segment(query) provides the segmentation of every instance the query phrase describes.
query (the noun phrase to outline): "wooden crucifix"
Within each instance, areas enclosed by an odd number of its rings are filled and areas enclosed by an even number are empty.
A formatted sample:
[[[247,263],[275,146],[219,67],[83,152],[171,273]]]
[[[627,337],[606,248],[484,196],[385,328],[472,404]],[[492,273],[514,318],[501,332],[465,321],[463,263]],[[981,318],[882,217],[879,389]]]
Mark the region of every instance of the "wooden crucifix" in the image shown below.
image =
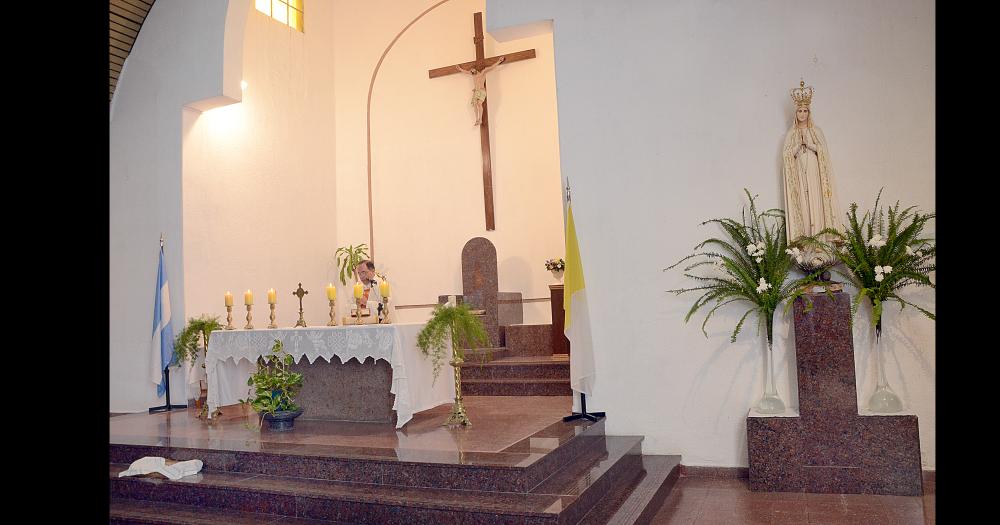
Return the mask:
[[[479,123],[481,141],[486,229],[490,231],[495,230],[489,130],[488,123],[488,109],[486,97],[485,72],[502,62],[505,64],[522,60],[536,58],[535,49],[525,50],[487,58],[484,57],[484,41],[481,12],[476,12],[474,16],[474,42],[476,49],[476,60],[429,70],[429,79],[459,73],[467,73],[472,75],[474,79],[473,99],[471,104],[476,105],[481,101],[481,116]]]

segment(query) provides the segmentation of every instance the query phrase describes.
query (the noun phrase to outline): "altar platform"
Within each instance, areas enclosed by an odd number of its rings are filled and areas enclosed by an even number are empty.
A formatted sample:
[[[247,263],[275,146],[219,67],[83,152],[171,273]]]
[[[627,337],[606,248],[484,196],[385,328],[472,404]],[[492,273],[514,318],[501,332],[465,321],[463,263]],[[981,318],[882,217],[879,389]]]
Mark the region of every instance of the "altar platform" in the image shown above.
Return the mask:
[[[642,436],[605,436],[605,420],[564,422],[560,419],[571,412],[571,398],[562,396],[478,396],[465,399],[472,426],[466,429],[441,426],[452,408],[448,404],[418,413],[403,430],[388,423],[364,423],[311,420],[297,421],[293,431],[280,433],[253,429],[257,417],[243,417],[235,406],[210,423],[196,418],[194,410],[116,416],[109,421],[111,523],[345,523],[370,524],[451,523],[634,523],[649,519],[658,509],[679,475],[680,456],[642,456]],[[132,462],[144,456],[160,456],[174,460],[201,459],[204,463],[203,472],[173,482],[158,476],[117,478]]]

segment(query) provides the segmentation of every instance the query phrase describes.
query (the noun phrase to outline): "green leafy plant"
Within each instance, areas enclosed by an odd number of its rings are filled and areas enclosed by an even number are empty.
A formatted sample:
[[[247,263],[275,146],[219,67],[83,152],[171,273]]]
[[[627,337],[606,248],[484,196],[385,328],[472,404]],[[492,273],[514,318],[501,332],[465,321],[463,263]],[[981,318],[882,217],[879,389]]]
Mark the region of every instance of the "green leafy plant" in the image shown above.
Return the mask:
[[[444,425],[471,425],[464,406],[461,387],[461,366],[465,359],[464,347],[486,347],[489,339],[480,319],[473,314],[467,305],[450,306],[445,304],[435,307],[431,318],[418,335],[417,344],[425,356],[429,356],[432,360],[434,383],[447,355],[447,344],[450,339],[453,356],[451,363],[454,369],[455,399],[449,418],[445,421]],[[489,358],[485,355],[481,355],[485,359]]]
[[[335,253],[337,264],[339,268],[339,279],[343,285],[347,285],[347,279],[351,277],[357,264],[369,257],[367,244],[362,243],[357,246],[349,245],[345,247],[339,247]]]
[[[773,318],[778,305],[786,300],[789,305],[806,291],[809,284],[817,282],[817,272],[798,279],[789,279],[794,253],[787,245],[784,211],[777,209],[771,209],[758,213],[754,202],[756,197],[743,189],[750,201],[749,212],[744,205],[741,222],[729,218],[711,219],[700,224],[718,224],[726,234],[725,238],[709,238],[694,247],[695,253],[687,256],[664,270],[669,270],[687,261],[695,261],[684,268],[684,275],[699,282],[700,286],[670,290],[677,295],[694,291],[702,292],[685,317],[685,323],[699,310],[714,302],[700,327],[707,338],[706,325],[714,313],[721,307],[731,303],[743,302],[752,305],[739,320],[730,337],[734,343],[747,317],[756,311],[760,325],[764,323],[769,347],[773,342]],[[712,268],[714,275],[696,275],[688,272],[705,265]]]
[[[260,417],[280,411],[294,411],[301,408],[293,402],[303,383],[303,374],[288,370],[294,361],[291,355],[284,351],[282,341],[275,339],[269,355],[258,357],[256,372],[247,380],[247,385],[251,387],[247,399],[241,399],[240,402],[249,404]]]
[[[180,362],[189,361],[193,364],[196,360],[199,352],[207,352],[210,334],[214,331],[222,328],[219,317],[205,315],[195,318],[190,318],[184,329],[175,337],[174,346],[175,361]],[[200,341],[204,341],[204,346],[200,345]]]
[[[418,334],[417,345],[425,356],[429,356],[432,360],[433,374],[435,381],[448,354],[446,345],[449,341],[456,362],[460,363],[465,361],[464,347],[484,347],[488,346],[489,339],[480,319],[473,314],[468,306],[464,304],[454,306],[438,305],[434,310],[431,318]]]
[[[854,316],[863,298],[868,298],[872,304],[872,322],[877,335],[881,335],[881,322],[883,307],[887,301],[898,301],[901,310],[911,305],[930,319],[936,319],[933,313],[900,297],[899,290],[910,285],[935,287],[928,275],[936,269],[935,257],[936,248],[934,239],[922,237],[926,223],[935,217],[935,213],[919,213],[914,205],[901,210],[899,202],[885,210],[880,206],[881,188],[875,200],[874,209],[865,213],[859,221],[857,214],[857,203],[852,203],[847,214],[847,228],[842,232],[828,227],[806,241],[819,246],[842,263],[850,272],[834,271],[852,283],[859,290],[850,307]],[[827,234],[829,241],[820,240]]]

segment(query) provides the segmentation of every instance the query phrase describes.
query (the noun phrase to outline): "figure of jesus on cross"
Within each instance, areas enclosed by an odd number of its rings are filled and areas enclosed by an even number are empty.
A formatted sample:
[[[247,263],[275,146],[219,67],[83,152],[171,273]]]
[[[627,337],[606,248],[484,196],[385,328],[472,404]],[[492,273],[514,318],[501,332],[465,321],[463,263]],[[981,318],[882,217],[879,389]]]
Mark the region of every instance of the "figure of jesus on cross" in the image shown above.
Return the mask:
[[[471,75],[473,79],[474,84],[471,103],[476,111],[476,120],[474,125],[482,125],[483,106],[487,96],[486,87],[486,73],[496,67],[504,61],[505,57],[501,56],[492,64],[480,70],[474,66],[468,69],[463,68],[461,64],[454,65],[458,70]]]
[[[474,108],[476,115],[475,125],[479,127],[481,144],[486,231],[495,231],[489,129],[489,115],[486,86],[486,73],[501,63],[509,63],[536,58],[535,48],[492,57],[485,57],[482,13],[477,11],[474,15],[474,34],[473,43],[475,44],[476,60],[437,68],[428,71],[430,79],[460,73],[470,74],[473,78],[474,83],[471,104]]]

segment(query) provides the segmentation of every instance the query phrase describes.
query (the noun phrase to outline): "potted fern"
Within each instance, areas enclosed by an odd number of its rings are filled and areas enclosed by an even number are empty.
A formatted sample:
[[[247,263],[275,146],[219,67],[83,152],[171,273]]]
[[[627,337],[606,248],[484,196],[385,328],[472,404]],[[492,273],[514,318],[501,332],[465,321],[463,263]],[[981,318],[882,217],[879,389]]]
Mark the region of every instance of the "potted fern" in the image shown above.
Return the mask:
[[[911,306],[930,319],[936,319],[933,313],[902,298],[898,293],[909,285],[935,287],[928,275],[937,268],[934,260],[936,248],[934,239],[923,237],[923,231],[928,221],[935,217],[935,213],[920,213],[914,205],[901,210],[899,202],[884,211],[880,204],[881,189],[875,200],[874,209],[865,213],[859,221],[857,214],[857,203],[852,203],[847,214],[847,229],[842,232],[835,229],[825,229],[807,240],[828,252],[846,267],[848,272],[835,271],[854,285],[858,292],[851,305],[852,318],[863,300],[867,299],[871,306],[871,339],[876,365],[876,389],[869,401],[869,409],[874,412],[889,413],[902,411],[902,402],[887,383],[880,344],[882,333],[884,306],[889,301],[896,301],[902,310],[907,306]],[[824,234],[829,235],[827,243],[821,240]]]
[[[451,414],[443,425],[471,425],[464,406],[461,388],[461,366],[465,361],[465,348],[488,347],[488,337],[480,319],[473,314],[467,305],[450,306],[445,304],[435,307],[431,318],[417,336],[417,345],[425,356],[429,356],[432,361],[434,381],[436,381],[443,363],[448,356],[449,342],[452,356],[450,363],[454,369],[455,393],[455,400]]]
[[[354,270],[358,263],[368,258],[368,248],[366,244],[362,243],[357,246],[351,245],[338,248],[335,253],[337,264],[339,268],[339,277],[340,281],[343,285],[347,285],[347,279],[354,275]]]
[[[193,366],[196,362],[200,352],[203,358],[201,368],[205,368],[204,357],[207,351],[210,335],[213,331],[222,328],[218,316],[211,316],[203,315],[196,318],[190,318],[186,326],[175,338],[174,347],[175,361],[179,363],[187,360]],[[200,391],[196,404],[199,409],[198,418],[204,417],[207,413],[207,397],[201,393],[205,392],[204,380],[199,381]]]
[[[284,351],[282,341],[275,339],[270,354],[257,358],[257,369],[246,383],[251,387],[246,400],[240,400],[241,403],[248,403],[259,416],[258,428],[265,419],[269,422],[269,428],[274,431],[285,431],[293,428],[295,418],[302,414],[304,410],[293,402],[303,383],[302,373],[293,372],[288,369],[294,362],[291,355]]]
[[[804,278],[788,280],[795,253],[787,244],[784,212],[779,209],[771,209],[758,213],[754,196],[744,189],[750,201],[749,214],[744,206],[741,222],[727,218],[707,220],[700,225],[715,224],[721,226],[725,234],[722,238],[711,237],[694,247],[695,252],[663,270],[669,270],[687,261],[694,261],[683,269],[685,276],[698,282],[700,286],[670,290],[677,295],[694,291],[703,293],[692,306],[685,317],[685,323],[698,311],[713,303],[700,327],[707,338],[706,325],[713,314],[723,306],[733,303],[749,303],[749,307],[736,324],[730,338],[734,343],[747,317],[755,313],[759,324],[764,326],[766,335],[764,393],[756,407],[757,412],[770,414],[783,412],[785,407],[776,390],[773,367],[773,330],[774,314],[781,303],[787,301],[786,308],[807,290],[807,285],[816,281],[817,274],[808,274]],[[710,269],[709,275],[697,275],[689,272],[697,268]]]

